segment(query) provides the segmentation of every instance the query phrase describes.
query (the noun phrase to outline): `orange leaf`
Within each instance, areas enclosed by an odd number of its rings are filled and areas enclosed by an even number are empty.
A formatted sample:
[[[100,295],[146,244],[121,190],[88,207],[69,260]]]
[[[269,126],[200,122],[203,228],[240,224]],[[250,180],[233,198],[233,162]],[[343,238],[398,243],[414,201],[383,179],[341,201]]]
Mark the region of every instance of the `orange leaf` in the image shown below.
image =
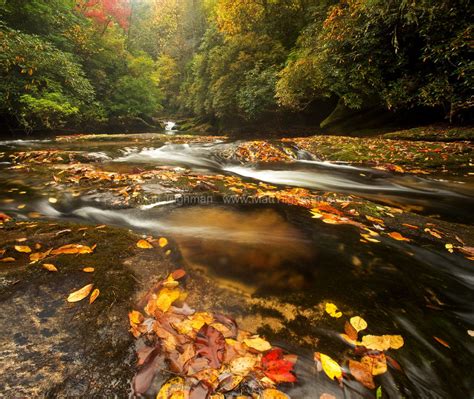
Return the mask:
[[[100,293],[100,290],[97,288],[93,290],[89,299],[89,303],[91,304],[96,300]]]
[[[450,348],[450,345],[445,341],[440,338],[439,338],[435,336],[432,337],[439,343],[447,348]]]
[[[82,269],[82,271],[87,273],[91,273],[95,271],[95,268],[91,267],[86,267]]]
[[[148,241],[141,239],[143,240],[139,240],[136,245],[139,248],[144,249],[148,249],[153,248],[152,243],[151,245]]]
[[[59,270],[52,264],[43,264],[42,267],[47,270],[51,272],[56,272]]]
[[[16,245],[14,247],[17,252],[24,253],[31,253],[31,248],[28,246],[24,246]]]
[[[401,235],[400,233],[396,232],[392,232],[388,234],[390,237],[398,241],[405,241],[409,242],[411,240]]]

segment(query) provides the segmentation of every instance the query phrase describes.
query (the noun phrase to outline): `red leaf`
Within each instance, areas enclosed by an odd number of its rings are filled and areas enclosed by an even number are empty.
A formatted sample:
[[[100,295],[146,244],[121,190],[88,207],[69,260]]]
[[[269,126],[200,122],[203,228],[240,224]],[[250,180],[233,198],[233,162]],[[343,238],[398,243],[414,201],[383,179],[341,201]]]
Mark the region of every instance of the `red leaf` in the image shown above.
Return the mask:
[[[290,360],[286,360],[283,355],[283,351],[279,348],[275,348],[266,354],[262,359],[262,368],[265,375],[269,378],[276,382],[296,382],[296,377],[292,373],[294,365],[294,362]]]
[[[205,358],[209,360],[210,367],[215,368],[220,368],[224,356],[225,346],[225,339],[223,335],[217,330],[213,327],[205,325],[198,332],[196,337],[195,346],[196,354]]]

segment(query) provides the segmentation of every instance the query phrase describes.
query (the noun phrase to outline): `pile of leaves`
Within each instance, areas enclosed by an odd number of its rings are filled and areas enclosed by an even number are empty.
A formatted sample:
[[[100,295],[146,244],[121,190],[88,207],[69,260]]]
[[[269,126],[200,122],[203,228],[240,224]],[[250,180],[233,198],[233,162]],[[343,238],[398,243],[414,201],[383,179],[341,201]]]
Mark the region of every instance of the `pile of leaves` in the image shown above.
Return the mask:
[[[283,353],[282,349],[273,347],[267,340],[238,328],[234,320],[227,316],[220,314],[195,311],[185,301],[187,294],[182,286],[187,274],[181,269],[170,274],[165,280],[161,281],[148,292],[139,305],[144,306],[143,313],[135,310],[129,312],[130,330],[137,339],[137,354],[139,370],[133,381],[134,394],[142,394],[148,391],[157,373],[168,371],[173,377],[161,386],[157,398],[181,398],[188,397],[192,399],[207,398],[230,398],[238,392],[241,398],[253,397],[258,398],[288,398],[286,394],[276,389],[277,384],[296,382],[296,377],[292,372],[298,356]]]

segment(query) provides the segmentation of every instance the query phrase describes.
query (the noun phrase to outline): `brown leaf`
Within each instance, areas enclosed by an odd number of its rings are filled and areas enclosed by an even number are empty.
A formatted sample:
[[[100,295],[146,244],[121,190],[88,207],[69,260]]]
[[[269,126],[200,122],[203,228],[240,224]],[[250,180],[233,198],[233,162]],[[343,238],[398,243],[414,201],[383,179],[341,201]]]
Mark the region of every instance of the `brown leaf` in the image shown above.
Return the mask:
[[[358,337],[358,333],[356,329],[347,321],[346,321],[344,326],[344,330],[346,334],[351,340],[356,341]]]
[[[223,335],[213,327],[205,325],[198,331],[195,342],[195,350],[197,355],[205,358],[209,360],[210,367],[216,368],[220,368],[223,359],[225,347],[225,340]]]
[[[100,293],[100,290],[97,288],[93,290],[89,299],[89,303],[91,304],[96,300]]]
[[[0,262],[5,262],[3,263],[11,262],[15,262],[16,260],[15,258],[11,257],[8,257],[0,259]]]
[[[436,340],[436,341],[442,345],[447,348],[450,348],[450,346],[447,342],[440,338],[435,336],[432,337]]]
[[[375,385],[372,374],[368,366],[362,363],[353,360],[349,360],[349,368],[351,373],[354,378],[367,388],[371,389],[375,389]]]

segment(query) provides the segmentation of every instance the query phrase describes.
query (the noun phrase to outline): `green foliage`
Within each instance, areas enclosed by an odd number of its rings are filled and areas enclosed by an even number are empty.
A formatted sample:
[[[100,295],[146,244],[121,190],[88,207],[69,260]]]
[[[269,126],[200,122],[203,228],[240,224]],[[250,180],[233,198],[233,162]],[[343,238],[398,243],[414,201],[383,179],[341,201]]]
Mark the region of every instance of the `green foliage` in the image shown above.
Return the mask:
[[[19,117],[22,125],[29,129],[38,128],[43,128],[52,129],[59,128],[65,125],[66,121],[79,113],[79,109],[69,103],[67,99],[60,93],[44,93],[43,97],[37,98],[27,94],[21,96],[19,100],[20,105],[19,112]]]

